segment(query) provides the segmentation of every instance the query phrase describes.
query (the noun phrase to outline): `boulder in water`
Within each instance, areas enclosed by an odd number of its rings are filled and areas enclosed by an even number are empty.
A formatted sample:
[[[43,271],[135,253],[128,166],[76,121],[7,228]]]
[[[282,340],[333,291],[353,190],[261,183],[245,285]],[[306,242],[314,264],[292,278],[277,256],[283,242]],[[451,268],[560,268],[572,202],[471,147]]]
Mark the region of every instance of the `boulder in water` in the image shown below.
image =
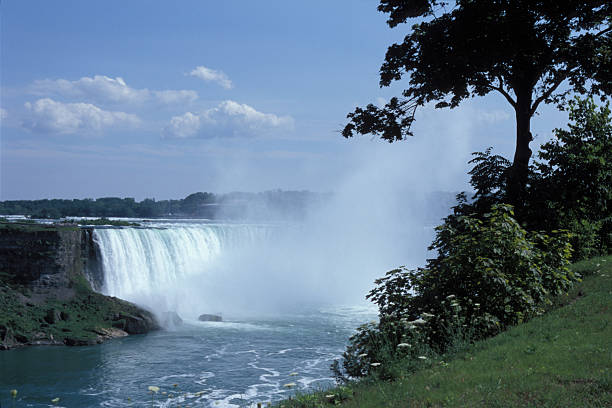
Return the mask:
[[[153,317],[153,315],[148,312],[143,311],[136,314],[130,314],[122,313],[113,320],[112,326],[122,330],[130,334],[143,334],[159,328]]]
[[[199,322],[200,321],[222,322],[222,318],[220,315],[208,314],[203,314],[198,317]]]

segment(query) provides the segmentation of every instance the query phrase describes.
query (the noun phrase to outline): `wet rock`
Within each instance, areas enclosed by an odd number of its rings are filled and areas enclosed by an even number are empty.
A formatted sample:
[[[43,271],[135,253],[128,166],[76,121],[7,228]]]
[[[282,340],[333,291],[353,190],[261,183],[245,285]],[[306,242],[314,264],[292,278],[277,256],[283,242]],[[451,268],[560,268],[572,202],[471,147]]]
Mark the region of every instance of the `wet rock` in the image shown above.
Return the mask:
[[[93,331],[98,335],[97,339],[97,343],[102,343],[102,342],[110,339],[124,337],[128,336],[128,333],[120,329],[115,328],[111,327],[112,328],[98,328]]]
[[[199,322],[200,321],[205,321],[220,322],[222,321],[222,317],[220,315],[208,314],[203,314],[198,317]]]
[[[143,311],[143,312],[136,315],[128,314],[120,314],[118,320],[113,321],[112,327],[125,331],[129,334],[143,334],[153,330],[159,329],[159,326],[151,314]]]
[[[97,338],[78,338],[68,337],[64,339],[64,344],[68,346],[82,346],[93,345],[98,344]]]

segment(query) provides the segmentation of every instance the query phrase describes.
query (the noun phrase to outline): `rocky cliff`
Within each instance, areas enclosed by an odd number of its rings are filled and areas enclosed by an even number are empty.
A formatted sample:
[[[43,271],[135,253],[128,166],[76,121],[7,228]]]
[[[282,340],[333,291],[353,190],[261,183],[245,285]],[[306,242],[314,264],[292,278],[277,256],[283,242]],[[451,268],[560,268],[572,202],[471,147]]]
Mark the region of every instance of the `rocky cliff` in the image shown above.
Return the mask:
[[[128,302],[96,293],[91,288],[101,286],[101,269],[97,263],[91,231],[71,225],[52,225],[0,223],[0,350],[25,345],[52,344],[79,345],[100,343],[106,339],[131,334],[140,334],[159,328],[152,314]],[[87,266],[89,274],[84,273]]]

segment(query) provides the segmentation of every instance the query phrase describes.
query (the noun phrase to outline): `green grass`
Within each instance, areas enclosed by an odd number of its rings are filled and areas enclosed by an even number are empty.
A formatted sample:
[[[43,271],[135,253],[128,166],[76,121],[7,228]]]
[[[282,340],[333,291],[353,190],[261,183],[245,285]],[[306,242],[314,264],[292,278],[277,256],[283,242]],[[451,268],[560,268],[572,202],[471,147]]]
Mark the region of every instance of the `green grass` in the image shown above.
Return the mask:
[[[73,343],[81,344],[96,343],[100,329],[109,329],[120,322],[118,316],[127,315],[138,315],[140,309],[134,305],[116,298],[108,297],[92,291],[88,288],[86,283],[81,283],[77,277],[72,286],[75,291],[75,295],[67,300],[50,299],[41,304],[24,301],[19,292],[7,286],[0,285],[0,328],[9,328],[14,336],[23,344],[37,339],[37,334],[43,340],[52,339],[57,342],[62,343],[69,339]]]
[[[66,223],[72,223],[80,225],[97,226],[130,226],[137,227],[142,225],[136,222],[132,222],[121,220],[111,220],[104,218],[92,219],[68,219],[61,222]]]
[[[329,407],[337,404],[345,408],[356,407],[541,407],[612,407],[612,255],[578,263],[572,267],[585,277],[569,294],[558,298],[549,312],[526,323],[513,327],[498,336],[472,345],[460,352],[423,361],[420,369],[393,382],[370,379],[318,393],[299,395],[290,401],[279,403],[285,407]]]
[[[7,232],[20,231],[30,233],[30,232],[49,231],[73,231],[78,230],[78,227],[73,225],[49,224],[44,224],[33,222],[29,220],[22,220],[18,221],[5,222],[0,221],[0,230],[4,230]]]

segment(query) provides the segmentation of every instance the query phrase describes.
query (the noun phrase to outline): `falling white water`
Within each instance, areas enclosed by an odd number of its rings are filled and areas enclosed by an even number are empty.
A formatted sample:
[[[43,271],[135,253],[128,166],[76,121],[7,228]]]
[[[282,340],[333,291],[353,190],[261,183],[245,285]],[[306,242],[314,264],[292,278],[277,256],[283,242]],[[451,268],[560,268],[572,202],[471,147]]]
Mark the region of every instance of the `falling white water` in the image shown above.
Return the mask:
[[[421,264],[426,255],[426,244],[431,238],[431,231],[423,226],[415,215],[419,208],[416,204],[402,207],[402,222],[389,218],[394,211],[383,211],[377,207],[368,207],[358,212],[356,206],[330,205],[311,219],[301,223],[260,224],[248,223],[205,223],[189,220],[155,221],[144,228],[94,229],[94,239],[100,251],[101,275],[95,275],[103,293],[121,298],[148,308],[163,318],[168,311],[176,312],[186,320],[196,320],[200,314],[223,314],[227,319],[280,315],[335,305],[353,306],[367,304],[365,297],[376,279],[387,271],[400,265],[414,266]]]
[[[169,289],[182,284],[189,278],[197,275],[200,279],[205,279],[214,273],[213,265],[222,252],[247,246],[266,239],[270,232],[271,227],[258,225],[215,225],[203,224],[184,226],[175,224],[167,228],[154,227],[150,228],[111,228],[94,230],[94,239],[100,251],[103,270],[103,285],[101,289],[105,294],[133,301],[163,293],[167,293]]]

